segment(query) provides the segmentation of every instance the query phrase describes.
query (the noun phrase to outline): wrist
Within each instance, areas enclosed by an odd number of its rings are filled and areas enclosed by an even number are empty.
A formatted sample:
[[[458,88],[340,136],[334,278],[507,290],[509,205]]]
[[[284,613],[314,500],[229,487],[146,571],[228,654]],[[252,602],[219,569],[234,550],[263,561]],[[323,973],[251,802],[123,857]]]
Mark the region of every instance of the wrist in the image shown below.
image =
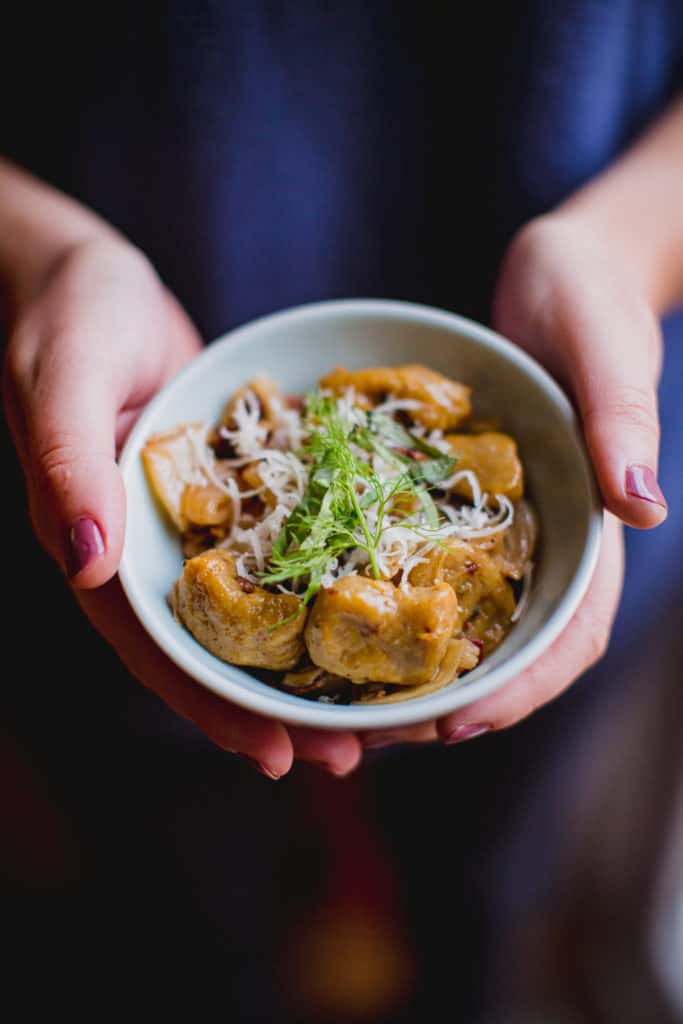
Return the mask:
[[[613,255],[632,271],[654,312],[660,316],[683,302],[683,208],[680,202],[681,169],[683,165],[683,99],[679,99],[615,162],[560,206],[557,213],[586,221],[610,243]]]

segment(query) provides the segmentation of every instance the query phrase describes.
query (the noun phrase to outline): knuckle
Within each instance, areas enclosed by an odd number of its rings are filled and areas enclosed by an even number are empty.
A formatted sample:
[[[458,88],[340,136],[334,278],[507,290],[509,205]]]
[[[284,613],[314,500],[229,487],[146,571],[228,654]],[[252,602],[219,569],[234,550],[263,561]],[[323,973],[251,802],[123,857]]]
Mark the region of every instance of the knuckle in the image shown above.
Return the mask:
[[[58,492],[68,491],[78,460],[77,450],[72,436],[65,432],[52,435],[48,443],[38,449],[36,457],[36,465],[38,478],[42,485],[47,486]]]
[[[542,215],[532,219],[521,226],[514,235],[510,245],[511,249],[523,255],[532,255],[540,250],[544,250],[552,240],[554,236],[554,224],[551,215]]]
[[[653,391],[639,386],[621,387],[616,394],[598,407],[594,407],[588,410],[584,417],[587,423],[599,419],[603,421],[607,418],[616,420],[623,425],[645,432],[655,437],[659,436],[659,424]]]

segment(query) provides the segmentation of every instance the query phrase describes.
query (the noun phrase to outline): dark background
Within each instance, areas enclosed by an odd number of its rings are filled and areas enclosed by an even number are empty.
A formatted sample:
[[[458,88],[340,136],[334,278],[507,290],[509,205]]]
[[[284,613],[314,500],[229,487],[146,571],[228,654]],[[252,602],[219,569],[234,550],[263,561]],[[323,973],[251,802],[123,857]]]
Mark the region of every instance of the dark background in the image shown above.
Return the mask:
[[[649,909],[680,775],[680,540],[683,503],[680,321],[670,325],[661,404],[665,437],[660,478],[672,510],[667,525],[651,536],[630,534],[627,586],[611,654],[558,701],[512,731],[452,748],[376,752],[350,780],[330,779],[305,766],[275,784],[210,745],[125,674],[115,656],[82,619],[59,574],[32,540],[19,475],[5,430],[2,440],[6,658],[2,689],[0,898],[6,939],[5,984],[27,1015],[39,1006],[98,1016],[107,1010],[218,1012],[233,1021],[461,1021],[467,1024],[667,1024],[677,1018],[663,1000],[647,945]],[[657,0],[545,4],[531,1],[513,5],[365,4],[128,4],[95,11],[16,5],[4,21],[5,52],[0,63],[1,149],[99,211],[144,248],[209,339],[256,314],[323,297],[374,295],[430,302],[485,320],[501,254],[517,224],[547,209],[609,162],[680,83],[683,22],[679,4]]]

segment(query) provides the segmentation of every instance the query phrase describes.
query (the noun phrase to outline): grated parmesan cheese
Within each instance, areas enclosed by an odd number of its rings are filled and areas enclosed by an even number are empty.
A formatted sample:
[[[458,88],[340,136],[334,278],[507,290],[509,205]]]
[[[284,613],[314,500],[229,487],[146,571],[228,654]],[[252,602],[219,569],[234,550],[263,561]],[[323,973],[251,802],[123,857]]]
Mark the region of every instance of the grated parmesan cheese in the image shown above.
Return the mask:
[[[255,582],[267,566],[274,544],[289,516],[305,495],[310,468],[300,450],[308,432],[302,412],[287,407],[276,395],[271,398],[270,428],[261,419],[261,406],[253,391],[247,388],[234,405],[231,427],[220,427],[220,435],[231,442],[237,454],[235,458],[217,460],[208,438],[210,428],[204,424],[191,424],[184,428],[191,454],[173,467],[181,480],[188,484],[213,484],[230,498],[232,505],[231,530],[218,545],[235,552],[238,574]],[[407,586],[411,569],[425,561],[430,550],[450,537],[473,541],[507,530],[514,518],[514,506],[505,496],[497,494],[490,500],[472,469],[457,471],[438,486],[440,496],[433,499],[440,516],[439,527],[430,526],[422,507],[410,515],[380,509],[377,502],[364,509],[367,526],[379,538],[375,555],[380,574],[388,580],[402,569],[401,586]],[[329,560],[322,577],[322,587],[330,587],[336,579],[369,571],[369,560],[361,527],[355,535],[359,546]],[[356,394],[351,387],[336,398],[338,414],[348,433],[365,423],[365,413],[356,403]],[[390,484],[402,469],[377,453],[354,447],[354,454],[371,465],[382,481]],[[415,425],[410,430],[428,444],[445,453],[451,452],[442,432]],[[417,409],[421,403],[411,399],[398,399],[391,395],[375,409],[386,415]],[[256,463],[261,484],[248,490],[240,490],[239,469]],[[453,490],[461,480],[468,480],[472,496],[471,504],[452,504]],[[260,496],[265,509],[257,518],[244,512],[244,500]],[[369,483],[359,475],[355,483],[359,498],[368,493]],[[525,595],[530,588],[530,573],[515,613],[517,618],[522,614]],[[277,588],[286,593],[298,592],[303,584],[299,581]]]
[[[232,413],[232,417],[236,425],[234,431],[223,425],[220,429],[220,435],[232,443],[237,452],[243,456],[255,456],[261,451],[267,435],[267,428],[261,421],[261,408],[259,400],[251,389],[247,389],[243,395],[239,397]]]
[[[409,411],[421,408],[424,404],[414,399],[397,399],[390,396],[387,400],[374,407],[373,412],[378,413],[387,413],[404,410]]]

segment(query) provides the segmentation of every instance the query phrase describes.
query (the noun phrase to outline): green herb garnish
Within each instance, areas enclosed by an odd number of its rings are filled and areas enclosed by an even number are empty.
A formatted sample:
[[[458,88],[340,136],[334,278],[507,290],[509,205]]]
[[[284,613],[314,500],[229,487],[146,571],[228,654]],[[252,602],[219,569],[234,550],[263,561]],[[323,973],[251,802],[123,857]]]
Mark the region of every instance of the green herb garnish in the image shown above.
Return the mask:
[[[306,605],[320,588],[322,579],[331,561],[350,549],[359,548],[366,550],[374,578],[380,578],[376,552],[383,532],[387,527],[384,517],[397,495],[416,495],[424,512],[427,526],[438,528],[439,514],[428,489],[451,476],[456,461],[411,434],[389,416],[356,410],[356,423],[349,427],[340,415],[335,397],[314,393],[308,396],[305,415],[310,432],[299,456],[311,463],[305,495],[288,518],[273,546],[267,570],[260,578],[264,584],[275,584],[307,578],[307,586],[302,598],[302,606]],[[358,453],[357,449],[375,452],[398,471],[394,477],[384,481]],[[404,451],[418,449],[429,458],[414,462]],[[376,509],[372,524],[365,513],[370,508]]]

